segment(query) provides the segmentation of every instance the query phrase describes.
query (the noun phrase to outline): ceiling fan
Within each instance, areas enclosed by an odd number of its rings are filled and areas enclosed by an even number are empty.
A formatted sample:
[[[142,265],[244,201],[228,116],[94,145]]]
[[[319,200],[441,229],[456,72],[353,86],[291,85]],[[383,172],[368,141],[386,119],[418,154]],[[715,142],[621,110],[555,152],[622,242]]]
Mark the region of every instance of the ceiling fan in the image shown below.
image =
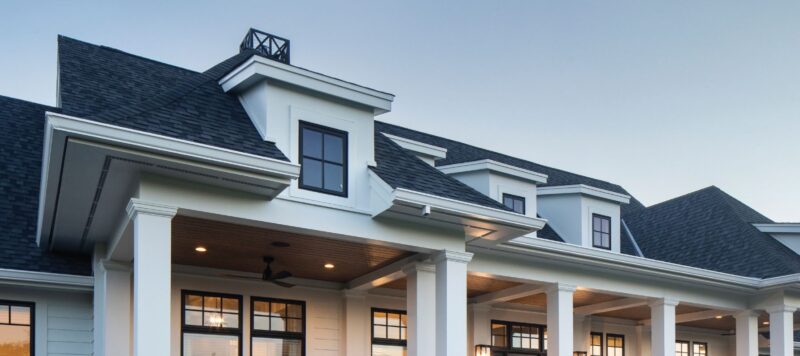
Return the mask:
[[[264,269],[260,278],[254,277],[249,277],[237,275],[225,275],[231,277],[245,279],[251,279],[260,280],[272,283],[279,286],[287,288],[291,288],[295,286],[294,284],[288,283],[281,280],[291,277],[292,275],[291,273],[285,270],[275,273],[274,274],[271,268],[271,265],[274,261],[274,257],[270,256],[263,256],[263,260],[266,265],[265,269]]]

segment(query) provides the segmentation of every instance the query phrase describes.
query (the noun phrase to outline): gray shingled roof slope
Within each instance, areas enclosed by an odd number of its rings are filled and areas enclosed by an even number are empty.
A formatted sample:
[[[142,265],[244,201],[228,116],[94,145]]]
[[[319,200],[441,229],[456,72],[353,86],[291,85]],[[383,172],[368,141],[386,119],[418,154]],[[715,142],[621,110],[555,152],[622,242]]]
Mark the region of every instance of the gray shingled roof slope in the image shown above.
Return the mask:
[[[251,121],[236,97],[223,92],[217,82],[225,74],[250,57],[253,53],[241,53],[221,63],[204,73],[199,73],[146,59],[106,47],[94,45],[61,36],[59,40],[59,83],[61,107],[64,113],[100,122],[276,159],[287,160],[285,156],[273,143],[264,141],[255,129]]]
[[[477,147],[464,143],[433,135],[378,121],[376,121],[376,130],[382,132],[448,149],[446,159],[436,160],[436,165],[440,166],[489,159],[524,169],[548,175],[548,182],[540,186],[554,186],[583,184],[623,194],[632,195],[619,185],[557,169]],[[632,197],[630,204],[622,206],[623,213],[645,207],[639,201]]]
[[[507,207],[457,180],[443,173],[419,159],[376,130],[375,137],[375,158],[377,166],[371,168],[378,176],[393,188],[403,188],[415,191],[498,209],[509,211]]]
[[[16,99],[0,96],[0,154],[0,268],[83,275],[91,275],[91,267],[89,258],[84,256],[73,256],[51,253],[40,249],[36,243],[36,237],[41,163],[41,156],[43,151],[44,115],[45,111],[57,111],[57,109]]]
[[[625,215],[624,218],[643,253],[645,257],[658,260],[738,275],[762,278],[772,277],[800,272],[800,257],[775,239],[755,228],[751,223],[767,223],[771,220],[717,188],[713,186]]]

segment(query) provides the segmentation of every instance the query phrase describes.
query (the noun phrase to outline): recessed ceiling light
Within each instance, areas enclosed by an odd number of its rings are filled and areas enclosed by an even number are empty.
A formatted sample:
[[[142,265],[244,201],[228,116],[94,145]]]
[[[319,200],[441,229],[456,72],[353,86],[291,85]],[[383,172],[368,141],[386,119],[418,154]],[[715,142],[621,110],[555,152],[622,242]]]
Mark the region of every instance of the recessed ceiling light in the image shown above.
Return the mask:
[[[761,324],[765,325],[769,325],[769,321],[765,321]]]
[[[719,315],[714,317],[717,319],[721,319],[724,317],[721,315]]]
[[[207,252],[207,248],[203,246],[197,246],[195,249],[196,252],[204,253]]]
[[[335,265],[331,263],[326,263],[324,266],[324,268],[329,269],[334,269],[335,267]]]

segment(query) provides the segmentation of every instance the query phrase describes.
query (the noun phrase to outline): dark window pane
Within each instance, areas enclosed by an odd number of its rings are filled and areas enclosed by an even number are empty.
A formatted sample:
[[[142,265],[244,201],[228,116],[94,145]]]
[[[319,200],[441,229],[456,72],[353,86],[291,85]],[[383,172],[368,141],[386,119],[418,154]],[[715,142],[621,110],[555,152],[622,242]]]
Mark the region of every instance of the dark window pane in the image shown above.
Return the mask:
[[[597,216],[594,216],[593,219],[593,230],[596,231],[600,231],[601,222],[601,218]]]
[[[324,137],[324,160],[337,163],[343,163],[343,155],[344,151],[343,142],[343,138],[338,136],[326,134]]]
[[[323,159],[322,152],[322,133],[309,129],[305,128],[303,130],[303,136],[302,138],[303,142],[302,153],[304,157],[311,157],[319,159]]]
[[[343,181],[343,170],[341,166],[334,164],[328,163],[324,163],[324,189],[340,192],[344,190]]]
[[[285,317],[286,315],[286,304],[282,303],[273,303],[275,302],[271,303],[271,314],[272,316],[276,316]]]
[[[492,340],[492,346],[502,347],[506,347],[506,340],[504,335],[493,335]]]
[[[228,298],[224,298],[223,300],[223,304],[222,306],[223,312],[230,313],[237,313],[238,315],[239,307],[239,301],[238,299]]]
[[[320,188],[322,187],[322,162],[312,159],[304,158],[302,164],[302,184],[308,186]]]
[[[510,208],[513,207],[513,199],[507,196],[504,196],[503,201],[503,203],[505,206]]]
[[[514,206],[513,210],[518,213],[523,214],[524,214],[525,210],[525,208],[524,204],[525,204],[524,200],[517,200],[514,202]]]
[[[607,233],[611,232],[610,231],[610,223],[609,219],[602,219],[602,232]]]

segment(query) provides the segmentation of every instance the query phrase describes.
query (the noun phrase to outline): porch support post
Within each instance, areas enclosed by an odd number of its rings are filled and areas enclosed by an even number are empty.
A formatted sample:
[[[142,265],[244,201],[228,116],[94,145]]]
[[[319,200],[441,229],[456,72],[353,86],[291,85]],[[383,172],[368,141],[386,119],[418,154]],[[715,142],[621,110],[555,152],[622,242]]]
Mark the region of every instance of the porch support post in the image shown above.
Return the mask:
[[[361,356],[365,356],[369,355],[369,344],[370,340],[367,336],[371,334],[370,325],[370,311],[366,302],[366,292],[358,290],[347,290],[344,292],[345,300],[345,319],[346,323],[345,328],[345,339],[346,355]]]
[[[649,303],[651,310],[651,356],[675,356],[676,329],[675,311],[679,301],[671,298],[666,298],[653,301]]]
[[[786,305],[778,305],[766,309],[769,314],[770,328],[770,356],[792,356],[794,353],[793,326],[793,314],[796,308]]]
[[[546,292],[547,300],[547,312],[548,348],[548,354],[554,356],[572,356],[573,352],[573,294],[577,286],[559,283],[550,287]]]
[[[746,310],[735,314],[736,326],[735,330],[736,338],[736,356],[758,356],[758,313],[751,310]]]
[[[404,267],[403,271],[407,277],[407,294],[406,298],[408,321],[407,329],[408,351],[408,356],[418,356],[427,355],[436,349],[436,312],[435,305],[431,302],[436,300],[436,267],[430,263],[417,262]]]
[[[95,282],[93,306],[94,304],[94,356],[107,356],[114,355],[131,356],[131,342],[130,338],[131,324],[131,269],[130,264],[105,260],[102,258],[106,251],[104,246],[96,246],[93,266]]]
[[[476,345],[491,345],[491,319],[490,315],[491,309],[490,305],[480,304],[471,304],[468,308],[470,321],[469,322],[468,332],[470,341],[468,344],[468,355],[474,355]]]
[[[171,317],[171,221],[177,212],[177,208],[132,198],[126,209],[133,225],[134,249],[133,284],[133,356],[167,355],[171,352]]]
[[[436,356],[463,356],[467,354],[467,265],[472,258],[473,253],[444,250],[434,255],[432,259],[436,266],[436,323]]]

